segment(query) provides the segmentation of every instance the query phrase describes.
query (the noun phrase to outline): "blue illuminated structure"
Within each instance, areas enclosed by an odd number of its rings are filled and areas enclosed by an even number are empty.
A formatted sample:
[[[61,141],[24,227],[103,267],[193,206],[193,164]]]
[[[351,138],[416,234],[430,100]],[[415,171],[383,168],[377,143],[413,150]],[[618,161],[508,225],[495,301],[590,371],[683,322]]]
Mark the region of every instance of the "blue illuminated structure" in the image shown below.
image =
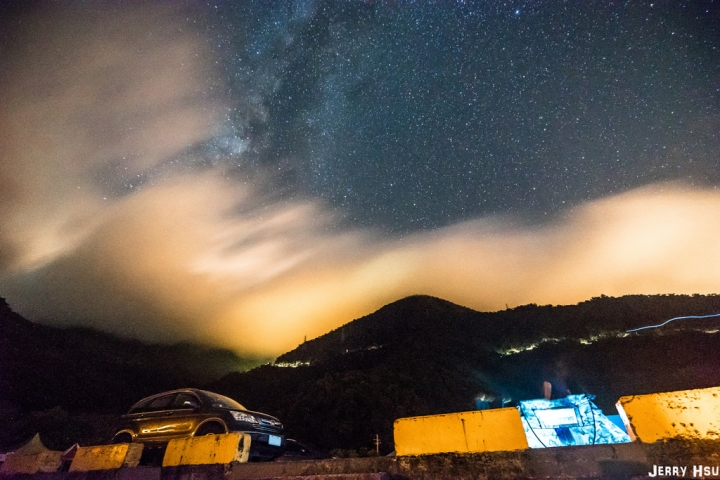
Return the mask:
[[[581,394],[583,395],[570,395],[564,398],[553,400],[538,399],[534,400],[520,401],[518,407],[528,443],[531,448],[540,448],[564,446],[621,443],[629,443],[630,439],[626,432],[605,416],[602,412],[592,401],[593,395]]]

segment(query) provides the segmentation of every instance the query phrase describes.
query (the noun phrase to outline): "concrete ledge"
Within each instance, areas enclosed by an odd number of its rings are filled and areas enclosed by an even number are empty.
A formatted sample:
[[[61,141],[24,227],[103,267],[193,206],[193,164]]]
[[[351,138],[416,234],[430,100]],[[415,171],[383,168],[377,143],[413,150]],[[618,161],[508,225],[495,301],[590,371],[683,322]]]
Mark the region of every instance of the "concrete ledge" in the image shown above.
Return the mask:
[[[21,474],[34,474],[38,472],[56,472],[60,467],[62,463],[62,452],[56,451],[47,451],[35,454],[17,454],[11,453],[6,455],[5,461],[0,468],[0,475]]]
[[[645,443],[653,443],[662,439],[681,438],[699,440],[708,439],[715,440],[720,439],[720,387],[690,390],[621,397],[616,405],[631,439]]]
[[[287,480],[390,480],[392,479],[391,475],[385,472],[379,473],[367,473],[345,474],[319,475],[287,477],[277,477],[265,479],[266,480],[280,480],[278,479]]]
[[[143,450],[143,444],[117,444],[115,445],[78,447],[70,467],[70,472],[85,472],[97,470],[109,470],[118,469],[122,467],[137,467]]]
[[[198,465],[229,464],[233,462],[248,462],[251,439],[249,434],[231,433],[227,434],[210,435],[171,440],[168,445],[162,463],[163,467],[172,467],[186,465]]]
[[[240,480],[250,479],[367,480],[422,480],[439,479],[476,480],[532,478],[537,479],[589,479],[593,478],[624,479],[647,478],[655,466],[687,466],[686,477],[692,478],[693,466],[720,467],[720,441],[697,441],[671,440],[649,444],[638,443],[533,449],[509,452],[490,452],[470,454],[446,454],[398,457],[394,458],[382,457],[289,462],[239,463],[220,465],[183,466],[163,468],[122,468],[115,470],[61,473],[38,473],[30,478],[42,480],[207,480],[213,479]],[[9,478],[28,479],[28,475],[19,474]]]
[[[394,426],[395,449],[398,456],[417,455],[458,452],[465,453],[520,450],[529,448],[519,413],[515,407],[498,409],[416,417],[401,418],[395,421]]]

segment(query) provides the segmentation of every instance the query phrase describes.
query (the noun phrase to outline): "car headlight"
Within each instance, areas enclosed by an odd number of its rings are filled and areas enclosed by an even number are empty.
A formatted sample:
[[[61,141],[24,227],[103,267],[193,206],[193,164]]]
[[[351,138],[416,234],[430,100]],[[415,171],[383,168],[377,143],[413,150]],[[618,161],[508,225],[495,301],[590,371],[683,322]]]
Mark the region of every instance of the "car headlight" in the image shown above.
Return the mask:
[[[243,412],[231,411],[233,418],[237,421],[252,423],[258,423],[258,420],[252,415],[248,413]]]

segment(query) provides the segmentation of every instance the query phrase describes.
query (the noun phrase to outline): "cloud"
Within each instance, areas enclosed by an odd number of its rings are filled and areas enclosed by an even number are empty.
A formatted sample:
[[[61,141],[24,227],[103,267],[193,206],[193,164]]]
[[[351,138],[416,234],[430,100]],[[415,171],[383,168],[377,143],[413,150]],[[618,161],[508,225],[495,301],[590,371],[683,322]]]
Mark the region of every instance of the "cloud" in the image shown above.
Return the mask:
[[[131,188],[141,174],[194,144],[208,138],[216,127],[220,103],[215,97],[208,48],[182,20],[181,11],[166,4],[120,9],[107,5],[53,4],[15,19],[0,66],[0,127],[3,133],[0,143],[2,158],[0,206],[3,265],[13,267],[40,265],[61,253],[73,250],[103,216],[104,208],[120,188]]]
[[[283,279],[243,296],[225,313],[219,326],[230,331],[235,321],[242,325],[244,342],[257,348],[273,345],[275,353],[294,347],[306,335],[311,338],[368,313],[389,302],[410,294],[430,294],[479,310],[492,311],[529,303],[573,304],[602,294],[609,295],[675,293],[715,293],[720,279],[720,255],[716,247],[720,226],[720,193],[714,190],[698,190],[665,184],[651,186],[581,206],[556,223],[537,227],[519,227],[510,219],[501,217],[473,221],[428,233],[421,233],[393,242],[369,239],[358,245],[338,251],[322,269],[312,262]]]
[[[443,269],[445,262],[463,267],[465,273],[459,276],[459,282],[449,282],[439,287],[428,287],[434,292],[476,308],[501,309],[505,303],[516,305],[531,302],[561,304],[575,303],[600,294],[616,296],[635,293],[712,293],[717,291],[716,267],[720,265],[720,256],[714,246],[720,227],[720,193],[713,189],[694,189],[675,184],[658,184],[588,203],[568,213],[562,221],[536,228],[503,228],[493,231],[481,222],[472,222],[447,231],[447,235],[441,235],[436,244],[445,256],[445,261],[435,261],[433,266],[445,278],[452,278],[451,271]],[[434,248],[433,242],[419,244],[424,251]]]
[[[375,231],[338,230],[331,210],[316,198],[275,201],[260,177],[250,186],[229,175],[222,163],[201,168],[176,160],[222,131],[222,111],[226,106],[207,44],[183,20],[188,16],[171,5],[139,6],[117,12],[101,4],[48,9],[29,17],[11,33],[11,47],[0,68],[0,153],[0,291],[17,311],[33,319],[62,324],[83,324],[146,340],[197,340],[256,354],[275,355],[411,293],[434,295],[480,310],[495,310],[530,302],[568,304],[602,294],[715,292],[720,281],[720,193],[713,189],[698,189],[678,184],[658,184],[582,205],[550,224],[527,226],[509,217],[485,218],[392,240]]]

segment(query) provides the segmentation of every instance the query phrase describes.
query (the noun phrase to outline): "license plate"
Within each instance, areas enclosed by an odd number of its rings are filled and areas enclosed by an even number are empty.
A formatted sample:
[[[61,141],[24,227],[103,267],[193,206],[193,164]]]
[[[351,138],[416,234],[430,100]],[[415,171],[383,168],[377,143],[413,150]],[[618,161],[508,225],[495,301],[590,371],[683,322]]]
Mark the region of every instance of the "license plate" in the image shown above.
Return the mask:
[[[282,442],[282,437],[273,435],[269,435],[268,442],[269,445],[277,446],[281,446]]]

